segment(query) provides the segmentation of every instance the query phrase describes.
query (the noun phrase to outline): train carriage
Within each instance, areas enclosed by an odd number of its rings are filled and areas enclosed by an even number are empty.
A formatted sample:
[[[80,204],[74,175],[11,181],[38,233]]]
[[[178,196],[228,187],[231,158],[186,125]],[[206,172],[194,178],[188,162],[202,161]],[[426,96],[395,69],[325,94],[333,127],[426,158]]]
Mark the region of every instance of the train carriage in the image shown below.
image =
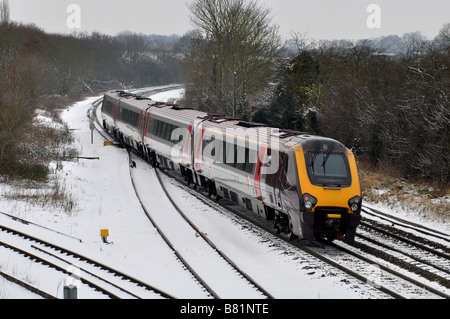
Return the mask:
[[[219,115],[214,115],[170,104],[160,103],[128,93],[118,91],[105,94],[102,111],[105,128],[113,132],[118,140],[134,148],[155,165],[162,165],[180,172],[191,185],[204,187],[209,195],[230,200],[274,222],[275,227],[279,232],[309,240],[320,238],[330,240],[339,239],[354,240],[356,229],[360,222],[362,198],[355,160],[351,151],[335,140],[303,133],[282,130]]]

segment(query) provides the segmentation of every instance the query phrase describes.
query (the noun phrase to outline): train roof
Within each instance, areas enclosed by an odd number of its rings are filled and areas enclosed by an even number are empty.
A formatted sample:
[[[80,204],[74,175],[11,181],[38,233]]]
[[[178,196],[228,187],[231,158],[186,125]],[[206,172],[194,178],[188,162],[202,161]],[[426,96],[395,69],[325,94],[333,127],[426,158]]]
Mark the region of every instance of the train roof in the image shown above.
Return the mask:
[[[333,143],[336,150],[346,148],[341,143],[335,140],[302,132],[282,129],[270,127],[264,124],[244,121],[236,118],[231,118],[221,114],[210,114],[189,108],[185,108],[175,104],[166,103],[154,101],[150,98],[123,91],[115,91],[104,94],[115,99],[119,99],[127,104],[140,110],[146,111],[150,109],[152,113],[158,116],[168,118],[188,126],[194,122],[202,122],[203,127],[212,130],[216,129],[225,132],[230,129],[236,136],[240,136],[258,139],[259,142],[269,143],[271,138],[276,138],[282,144],[294,148],[300,145],[305,149],[317,149],[319,143]]]

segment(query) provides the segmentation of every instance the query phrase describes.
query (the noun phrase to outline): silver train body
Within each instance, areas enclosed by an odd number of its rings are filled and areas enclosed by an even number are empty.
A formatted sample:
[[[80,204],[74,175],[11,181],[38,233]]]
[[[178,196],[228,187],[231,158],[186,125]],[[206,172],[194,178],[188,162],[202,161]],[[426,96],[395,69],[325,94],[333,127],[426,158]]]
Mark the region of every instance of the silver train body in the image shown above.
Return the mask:
[[[198,111],[156,101],[121,91],[115,91],[105,94],[102,107],[103,126],[120,142],[134,149],[155,166],[161,165],[181,173],[189,184],[203,187],[211,197],[228,199],[269,220],[273,220],[276,228],[292,237],[298,237],[311,240],[320,236],[332,240],[345,238],[352,241],[360,220],[361,192],[353,154],[336,140],[301,133],[281,130],[218,115],[213,115]]]

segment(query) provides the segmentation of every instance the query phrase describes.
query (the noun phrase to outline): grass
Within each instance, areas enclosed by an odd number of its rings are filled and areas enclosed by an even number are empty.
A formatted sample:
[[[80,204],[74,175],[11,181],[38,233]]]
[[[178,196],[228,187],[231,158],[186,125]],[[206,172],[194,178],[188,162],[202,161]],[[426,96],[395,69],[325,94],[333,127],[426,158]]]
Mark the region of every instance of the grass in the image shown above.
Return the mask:
[[[17,156],[18,160],[11,164],[8,171],[2,176],[4,181],[10,186],[9,190],[3,190],[0,195],[9,200],[26,203],[32,206],[36,206],[52,210],[57,209],[69,213],[73,212],[77,206],[70,190],[65,183],[58,180],[58,172],[62,170],[62,160],[71,160],[77,157],[78,151],[72,147],[73,137],[66,123],[62,121],[60,115],[63,109],[79,97],[70,98],[64,97],[53,96],[38,98],[36,116],[31,128],[19,145],[17,151],[21,156]]]
[[[26,203],[27,206],[35,207],[39,207],[43,209],[54,211],[61,211],[71,215],[77,208],[77,203],[70,189],[66,183],[61,183],[56,174],[52,174],[52,179],[47,182],[32,182],[28,180],[17,180],[10,184],[9,190],[2,190],[1,197],[9,201]]]
[[[360,181],[363,192],[364,200],[373,203],[380,203],[385,205],[394,210],[400,208],[406,211],[414,212],[419,216],[423,218],[438,222],[450,223],[450,186],[444,187],[420,181],[410,181],[400,176],[393,169],[385,168],[379,168],[375,169],[361,161],[358,165]]]

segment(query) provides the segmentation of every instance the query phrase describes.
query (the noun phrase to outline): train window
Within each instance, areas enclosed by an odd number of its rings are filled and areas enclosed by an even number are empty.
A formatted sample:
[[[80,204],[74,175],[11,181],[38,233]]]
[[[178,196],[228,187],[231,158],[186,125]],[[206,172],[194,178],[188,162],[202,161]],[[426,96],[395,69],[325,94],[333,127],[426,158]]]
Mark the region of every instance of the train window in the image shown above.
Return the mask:
[[[154,119],[153,118],[149,118],[148,120],[146,133],[148,137],[149,136],[153,134],[154,123]]]
[[[138,127],[140,115],[137,113],[133,112],[132,115],[133,113],[133,117],[132,126],[133,126],[137,128]]]
[[[172,142],[172,136],[176,130],[177,128],[177,126],[173,125],[171,125],[171,129],[169,133],[168,140],[168,141]],[[179,140],[179,136],[174,140],[177,141]]]
[[[246,147],[237,144],[236,139],[234,144],[223,141],[223,148],[216,153],[215,149],[214,157],[217,153],[217,158],[223,158],[224,163],[228,166],[233,167],[237,169],[250,174],[253,173],[255,167],[257,162],[257,151],[250,148],[247,140]],[[220,152],[224,152],[221,155]]]
[[[282,153],[275,149],[268,148],[265,154],[258,153],[260,157],[261,162],[260,169],[261,178],[268,186],[273,187],[278,187],[278,184],[280,172],[280,167],[282,167],[281,157],[283,156]]]
[[[127,110],[127,122],[128,124],[132,124],[133,114],[134,113],[130,110]]]
[[[173,139],[173,135],[174,131],[176,133],[178,129],[180,129],[178,126],[165,122],[158,120],[150,119],[149,124],[149,128],[151,125],[152,129],[152,133],[153,135],[173,144],[179,143],[179,142],[184,139],[182,131],[175,139]],[[139,117],[138,120],[139,122]]]
[[[154,122],[153,133],[154,136],[157,136],[158,131],[160,130],[161,122],[159,120],[155,120]]]
[[[165,127],[165,123],[161,121],[157,121],[158,123],[156,129],[155,136],[160,137],[161,137],[163,130],[164,132]]]
[[[158,128],[159,122],[158,120],[151,119],[151,122],[150,120],[152,127],[151,125],[152,131],[151,129],[152,135],[154,135],[155,137]]]
[[[347,158],[344,152],[333,152],[332,147],[329,151],[323,151],[315,150],[306,152],[305,158],[307,165],[308,175],[312,184],[320,186],[333,186],[342,187],[351,185],[351,177]]]
[[[167,128],[168,130],[168,126],[169,124],[165,122],[162,122],[162,126],[159,137],[163,139],[165,139]]]
[[[288,189],[295,185],[296,185],[295,174],[293,174],[295,171],[293,164],[294,165],[293,161],[288,158],[290,157],[287,157],[283,168],[284,182],[284,186]]]
[[[123,108],[121,112],[120,118],[123,122],[128,124],[134,127],[137,127],[139,122],[140,115],[139,114],[134,112],[131,110],[124,108]]]
[[[161,139],[162,137],[162,139],[167,141],[170,140],[171,130],[172,125],[168,123],[165,123],[165,128],[163,132],[162,133]]]
[[[111,101],[105,100],[105,102],[103,108],[103,112],[104,112],[108,114],[112,115],[113,111],[113,103]]]

